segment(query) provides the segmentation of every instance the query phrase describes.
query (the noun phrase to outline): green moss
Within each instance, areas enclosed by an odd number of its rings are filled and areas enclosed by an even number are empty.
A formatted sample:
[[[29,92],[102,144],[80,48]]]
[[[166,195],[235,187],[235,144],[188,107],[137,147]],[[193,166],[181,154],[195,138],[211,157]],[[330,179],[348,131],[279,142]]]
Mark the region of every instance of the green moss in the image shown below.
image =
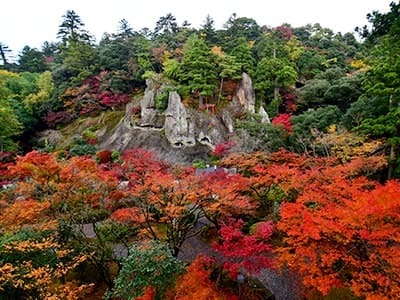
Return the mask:
[[[102,122],[107,128],[107,133],[109,133],[117,126],[120,121],[124,116],[125,115],[125,111],[107,111],[109,112],[105,112],[102,118]]]
[[[73,143],[73,138],[79,135],[83,135],[96,137],[96,132],[102,130],[105,126],[107,129],[107,133],[111,132],[119,122],[123,118],[125,114],[125,110],[117,110],[113,111],[106,111],[95,117],[81,117],[62,127],[60,131],[64,138],[60,145],[56,145],[62,148],[67,146]]]

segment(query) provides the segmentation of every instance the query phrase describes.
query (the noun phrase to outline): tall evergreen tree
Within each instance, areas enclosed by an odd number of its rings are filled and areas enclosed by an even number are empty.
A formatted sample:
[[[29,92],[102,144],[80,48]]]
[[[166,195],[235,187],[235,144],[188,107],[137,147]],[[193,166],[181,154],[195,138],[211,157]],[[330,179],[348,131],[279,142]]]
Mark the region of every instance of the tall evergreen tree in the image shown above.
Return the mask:
[[[194,34],[189,37],[184,46],[183,51],[183,59],[180,68],[180,76],[179,74],[180,81],[188,86],[191,93],[199,97],[200,106],[203,106],[203,96],[212,96],[215,90],[218,81],[218,74],[214,56],[204,41],[195,34]]]
[[[200,31],[206,42],[209,46],[218,44],[217,43],[217,38],[215,29],[214,25],[214,21],[210,15],[207,15],[205,20],[201,27]]]
[[[0,57],[3,63],[3,65],[7,65],[8,63],[8,53],[12,52],[11,51],[8,46],[3,43],[0,42]]]
[[[252,49],[250,43],[243,37],[239,37],[235,42],[235,47],[230,51],[230,55],[234,56],[241,67],[241,71],[247,73],[251,76],[254,74],[255,70],[255,60],[253,56]]]
[[[119,21],[118,31],[116,36],[125,40],[133,36],[134,34],[134,32],[128,21],[125,19],[123,19]]]
[[[61,40],[64,45],[68,44],[70,42],[74,42],[81,41],[90,42],[92,38],[87,31],[83,29],[85,25],[81,19],[79,15],[76,14],[74,10],[68,10],[65,15],[62,16],[63,20],[60,26],[59,25],[59,30],[56,36]]]

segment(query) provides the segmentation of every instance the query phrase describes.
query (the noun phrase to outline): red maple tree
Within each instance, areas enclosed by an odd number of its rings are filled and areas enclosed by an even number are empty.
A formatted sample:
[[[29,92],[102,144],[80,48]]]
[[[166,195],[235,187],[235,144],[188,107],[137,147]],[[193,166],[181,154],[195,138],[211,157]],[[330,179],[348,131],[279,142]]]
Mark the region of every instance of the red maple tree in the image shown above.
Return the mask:
[[[219,232],[221,241],[213,244],[213,249],[222,254],[224,258],[223,266],[234,279],[239,272],[250,274],[258,273],[263,268],[272,267],[272,259],[269,255],[273,249],[269,243],[273,230],[272,221],[256,223],[254,232],[248,235],[243,232],[243,221],[239,219],[238,221],[232,220],[228,224],[223,224]]]

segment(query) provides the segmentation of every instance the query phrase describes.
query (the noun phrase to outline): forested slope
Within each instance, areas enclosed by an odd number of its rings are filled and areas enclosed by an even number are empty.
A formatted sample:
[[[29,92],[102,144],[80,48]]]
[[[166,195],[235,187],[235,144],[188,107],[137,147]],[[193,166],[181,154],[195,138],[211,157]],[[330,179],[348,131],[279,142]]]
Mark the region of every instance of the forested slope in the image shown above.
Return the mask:
[[[5,45],[1,42],[0,96],[0,299],[239,299],[264,299],[269,293],[255,284],[259,271],[268,268],[293,272],[303,284],[301,297],[308,299],[396,299],[400,293],[399,261],[400,187],[399,129],[400,121],[400,4],[392,3],[388,13],[373,12],[366,17],[371,27],[358,28],[359,39],[351,33],[336,33],[317,24],[294,28],[289,23],[273,28],[259,25],[251,18],[232,15],[222,29],[215,30],[212,18],[208,16],[201,28],[193,28],[186,22],[180,26],[171,14],[161,17],[153,30],[143,29],[136,32],[123,18],[116,33],[106,33],[97,44],[77,14],[71,10],[62,17],[56,42],[45,42],[42,49],[24,47],[17,63],[9,63]],[[199,257],[189,263],[177,259],[184,242],[195,235],[213,249],[213,257]],[[174,155],[169,146],[189,154],[166,161],[155,154],[158,150]],[[136,141],[142,148],[129,149]]]

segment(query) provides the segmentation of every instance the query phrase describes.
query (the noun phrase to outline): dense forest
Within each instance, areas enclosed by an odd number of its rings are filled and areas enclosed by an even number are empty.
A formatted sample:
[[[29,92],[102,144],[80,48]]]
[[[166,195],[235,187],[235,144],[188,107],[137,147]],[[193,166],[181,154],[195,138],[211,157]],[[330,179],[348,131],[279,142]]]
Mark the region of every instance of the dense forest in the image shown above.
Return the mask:
[[[180,26],[171,13],[159,18],[153,31],[146,27],[136,32],[125,19],[120,20],[116,33],[105,33],[97,44],[77,13],[70,9],[62,17],[55,42],[45,41],[41,49],[24,46],[16,62],[11,61],[5,40],[0,43],[0,299],[273,299],[284,299],[261,275],[266,269],[282,275],[287,272],[300,280],[292,299],[397,299],[400,294],[400,12],[400,3],[392,2],[387,13],[375,11],[367,15],[368,26],[356,28],[357,37],[352,33],[336,33],[315,23],[295,28],[288,23],[274,28],[260,25],[253,19],[232,14],[222,29],[216,29],[210,15],[197,30],[187,20]],[[148,149],[100,149],[97,135],[99,128],[96,117],[124,112],[128,104],[138,103],[150,80],[168,87],[155,97],[155,109],[161,113],[167,110],[169,91],[179,94],[184,105],[203,114],[216,114],[229,104],[245,73],[251,78],[255,95],[255,112],[243,111],[234,115],[234,128],[225,141],[209,147],[206,159],[181,164],[161,159]],[[38,133],[50,129],[56,131],[81,120],[92,122],[90,128],[83,131],[70,144],[61,146],[37,138]],[[196,257],[185,258],[189,239],[208,249]],[[134,105],[131,112],[140,118],[140,107]],[[265,110],[266,122],[257,112]]]

